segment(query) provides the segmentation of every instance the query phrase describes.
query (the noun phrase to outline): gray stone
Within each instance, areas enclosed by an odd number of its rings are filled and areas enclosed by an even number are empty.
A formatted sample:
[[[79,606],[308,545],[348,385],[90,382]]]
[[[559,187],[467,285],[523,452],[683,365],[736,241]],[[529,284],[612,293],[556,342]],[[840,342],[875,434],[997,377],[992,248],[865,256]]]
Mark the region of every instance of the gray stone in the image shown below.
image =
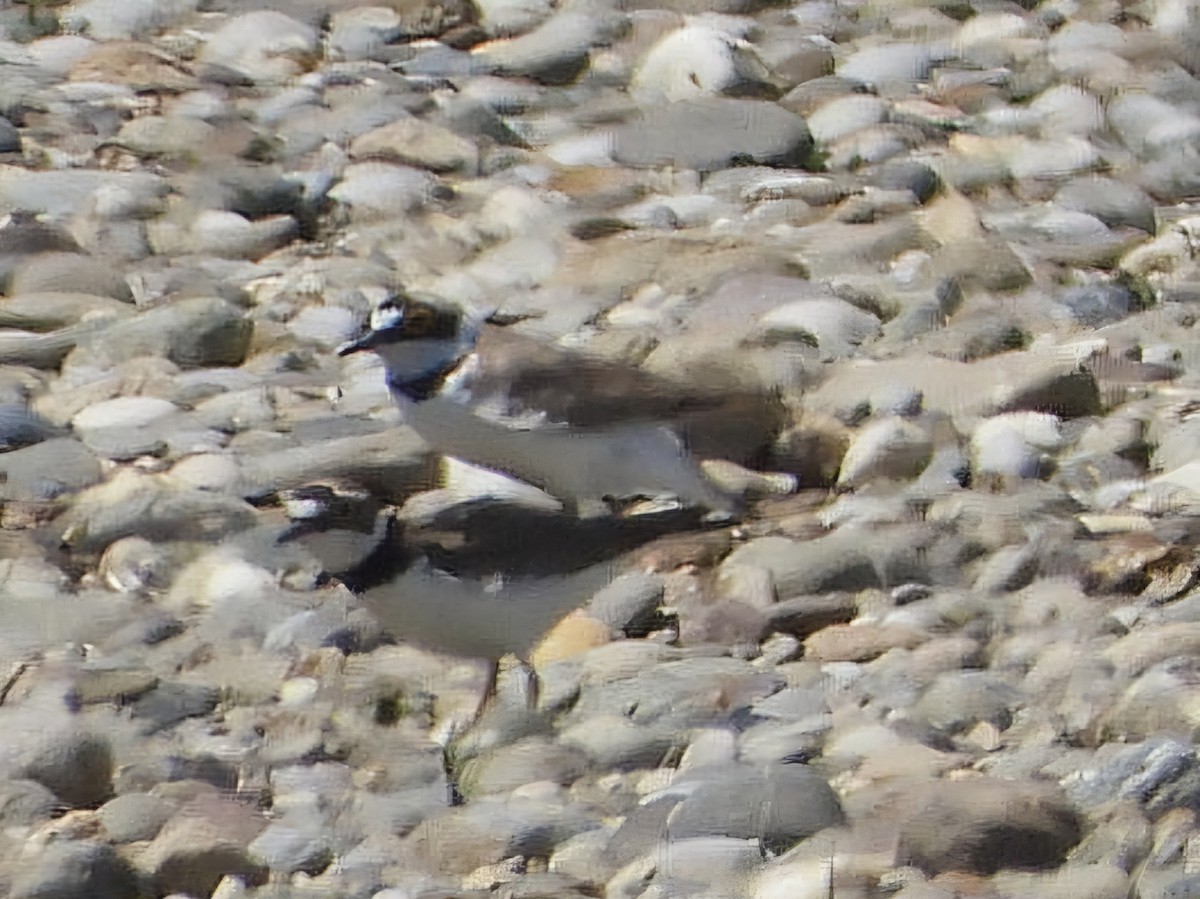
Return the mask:
[[[848,623],[856,616],[857,605],[853,594],[846,592],[832,592],[818,596],[798,596],[775,603],[766,611],[772,628],[780,632],[802,639],[830,625]]]
[[[253,508],[240,501],[187,487],[180,483],[154,476],[139,476],[127,470],[107,483],[80,494],[70,509],[54,522],[54,528],[64,543],[81,552],[98,552],[122,537],[141,536],[158,540],[212,538],[251,526],[255,517]]]
[[[1057,299],[1064,312],[1075,323],[1093,328],[1098,328],[1119,321],[1131,313],[1135,307],[1136,299],[1130,291],[1121,285],[1112,283],[1098,283],[1069,288],[1058,295]]]
[[[801,594],[816,594],[837,590],[853,590],[878,585],[879,577],[875,562],[860,536],[837,533],[803,543],[780,537],[764,537],[750,542],[734,551],[724,562],[723,566],[747,565],[764,568],[771,573],[777,593],[781,599],[789,599]]]
[[[328,866],[333,857],[329,824],[315,814],[294,812],[269,824],[248,847],[249,855],[274,873],[289,874],[304,872],[310,875],[317,875]]]
[[[175,418],[179,408],[167,401],[151,397],[120,397],[89,406],[75,416],[70,423],[85,445],[98,455],[114,458],[131,458],[156,451],[163,444],[161,435],[164,420]],[[112,448],[115,442],[121,448]]]
[[[890,416],[864,426],[856,433],[844,456],[838,478],[839,486],[858,486],[877,478],[910,479],[918,475],[932,459],[934,448],[930,434],[922,427],[897,416]]]
[[[1200,118],[1193,114],[1180,111],[1161,98],[1148,94],[1124,94],[1106,106],[1106,115],[1108,123],[1130,149],[1147,159],[1166,146],[1188,143],[1200,133]]]
[[[544,22],[552,15],[555,6],[547,0],[537,0],[521,2],[514,0],[478,0],[479,23],[491,36],[522,34],[532,30]]]
[[[115,188],[130,195],[145,198],[160,196],[170,188],[168,182],[160,176],[145,172],[115,172],[98,169],[75,169],[47,171],[21,169],[0,174],[0,209],[6,212],[21,211],[31,214],[46,214],[57,220],[69,218],[86,210],[88,203],[104,188]],[[30,253],[72,250],[77,247],[62,245],[64,238],[60,236],[52,245],[26,245],[20,249]],[[0,252],[13,252],[4,248],[10,226],[0,230],[5,239],[0,241]]]
[[[36,826],[50,820],[62,807],[61,800],[50,790],[42,784],[32,780],[0,780],[0,822],[4,827],[27,828]]]
[[[479,169],[479,152],[473,142],[456,134],[448,128],[414,117],[409,117],[368,132],[355,139],[350,148],[351,154],[357,161],[376,160],[398,163],[439,173],[460,171],[471,175]]]
[[[188,718],[206,715],[216,707],[219,699],[219,691],[213,687],[180,683],[161,683],[131,704],[130,713],[143,734],[152,734],[169,728]]]
[[[9,292],[13,294],[51,292],[66,292],[89,293],[110,297],[125,302],[133,300],[131,290],[123,275],[104,261],[79,254],[48,252],[29,257],[14,268],[9,286]]]
[[[471,55],[478,71],[488,71],[500,75],[531,78],[544,84],[561,85],[575,80],[588,62],[590,48],[594,45],[609,42],[619,34],[625,22],[624,16],[597,3],[591,8],[561,10],[530,32],[510,39],[492,42]]]
[[[97,483],[101,477],[99,461],[80,442],[69,438],[58,438],[0,455],[0,470],[6,477],[0,488],[0,498],[11,501],[35,502],[50,500]]]
[[[71,700],[82,705],[105,703],[124,704],[154,688],[159,680],[147,667],[123,660],[119,657],[111,657],[87,663],[74,672]]]
[[[602,716],[581,723],[564,731],[559,738],[566,745],[582,750],[593,764],[603,771],[647,769],[658,767],[667,756],[671,749],[680,743],[679,736],[661,727],[640,726],[621,716]]]
[[[568,785],[586,771],[586,760],[578,750],[533,737],[491,751],[485,755],[468,761],[459,777],[460,787],[468,796],[508,793],[526,784],[546,780]]]
[[[305,60],[314,61],[318,48],[318,36],[315,29],[280,12],[272,10],[259,10],[231,18],[209,36],[198,59],[215,74],[225,71],[257,83],[278,84],[302,74],[306,70]]]
[[[58,430],[46,420],[35,414],[23,405],[2,403],[0,407],[0,451],[9,451],[39,443],[50,438],[59,436]]]
[[[233,875],[252,885],[264,882],[266,870],[250,856],[247,847],[263,829],[266,823],[255,810],[218,795],[202,794],[184,805],[162,828],[137,859],[138,869],[151,879],[155,891],[162,896],[174,892],[208,896],[224,876]]]
[[[919,203],[923,204],[933,198],[941,187],[941,180],[933,169],[919,161],[897,159],[869,169],[863,173],[870,183],[882,190],[909,190]]]
[[[1150,234],[1155,234],[1154,204],[1152,199],[1138,187],[1115,179],[1099,176],[1086,176],[1074,179],[1063,185],[1054,196],[1054,203],[1064,208],[1086,213],[1096,217],[1110,227],[1128,226],[1138,228]]]
[[[698,769],[679,779],[667,792],[686,794],[669,818],[668,831],[672,840],[709,836],[725,836],[744,839],[757,838],[761,844],[775,851],[782,851],[823,829],[841,824],[844,819],[840,803],[824,778],[805,765],[776,763],[759,769],[743,766],[723,766],[720,770]]]
[[[1117,798],[1132,799],[1144,807],[1147,813],[1157,815],[1174,808],[1189,807],[1200,797],[1200,777],[1196,776],[1196,753],[1192,747],[1175,739],[1161,735],[1154,735],[1139,744],[1108,743],[1098,748],[1090,762],[1064,777],[1061,783],[1070,799],[1084,808],[1092,808]]]
[[[7,730],[5,767],[19,777],[35,781],[50,789],[62,802],[72,807],[96,806],[110,795],[113,770],[113,758],[109,742],[105,737],[68,724],[54,725],[49,723],[40,729],[31,729],[25,721],[24,727],[16,730],[10,726]]]
[[[634,166],[670,166],[708,171],[748,162],[785,167],[803,167],[813,143],[804,120],[768,102],[721,98],[694,101],[684,101],[645,111],[639,120],[618,128],[614,134],[613,156],[617,161]]]
[[[776,306],[760,318],[759,328],[762,340],[770,343],[786,341],[814,344],[823,361],[853,354],[862,344],[870,342],[879,332],[879,321],[877,317],[861,310],[843,300],[814,298],[801,300]]]
[[[852,94],[826,102],[806,116],[806,120],[814,140],[820,143],[829,144],[855,132],[884,121],[888,110],[887,104],[881,98],[860,94]]]
[[[965,871],[988,875],[1004,868],[1044,869],[1057,867],[1083,834],[1080,817],[1057,789],[1046,784],[981,778],[971,780],[918,786],[904,797],[897,811],[901,813],[899,859],[930,872]]]
[[[636,724],[653,725],[675,730],[708,725],[724,720],[740,708],[745,707],[780,688],[781,682],[776,675],[756,670],[749,663],[734,659],[700,657],[654,665],[631,676],[607,675],[613,682],[595,684],[586,679],[579,699],[568,720],[572,723],[584,722],[597,715],[623,714]]]
[[[343,59],[354,60],[372,59],[385,62],[390,58],[386,46],[404,34],[401,17],[396,10],[383,6],[361,6],[335,13],[331,16],[329,26],[329,47]]]
[[[376,162],[363,162],[346,167],[342,181],[328,193],[331,198],[349,207],[352,215],[356,220],[369,221],[386,220],[411,211],[433,200],[438,187],[436,179],[429,173],[413,168]]]
[[[637,573],[631,573],[619,577],[596,593],[587,606],[590,615],[614,628],[632,635],[639,633],[652,621],[664,595],[664,585],[662,579],[653,575]]]
[[[941,674],[924,692],[913,708],[913,713],[935,728],[953,733],[967,729],[979,722],[990,722],[1000,730],[1006,730],[1011,723],[1013,714],[1024,701],[1021,691],[1009,683],[986,671],[954,671]]]
[[[90,357],[113,364],[136,355],[161,355],[184,368],[241,364],[248,349],[253,330],[253,323],[230,303],[215,297],[191,297],[177,300],[111,326],[101,336],[88,340],[85,348]]]
[[[701,890],[727,895],[748,880],[762,864],[762,847],[756,840],[732,837],[710,836],[679,838],[672,834],[670,838],[661,842],[650,857],[659,861],[655,873],[655,885],[678,895],[694,895]],[[606,887],[611,890],[622,881],[619,874]]]
[[[947,51],[932,43],[912,43],[896,42],[866,47],[851,53],[841,60],[836,73],[842,78],[880,89],[894,81],[899,83],[924,81],[928,78],[929,68],[940,56],[948,55]]]
[[[54,292],[33,293],[8,296],[0,310],[0,321],[4,326],[32,331],[48,331],[78,324],[85,318],[117,319],[134,315],[135,309],[130,303],[86,293]]]
[[[118,796],[105,803],[98,811],[99,818],[109,841],[117,844],[152,840],[177,809],[176,805],[162,798],[147,793],[133,792]]]
[[[482,797],[462,807],[448,809],[423,821],[405,838],[404,847],[423,866],[452,875],[460,875],[513,856],[542,857],[549,855],[553,847],[579,833],[600,826],[580,810],[567,804],[530,797]]]
[[[24,859],[13,879],[9,896],[15,899],[91,899],[101,895],[107,899],[135,899],[141,894],[140,885],[133,869],[112,847],[98,843],[67,840],[50,842],[34,859]]]
[[[170,221],[157,221],[148,232],[148,239],[155,253],[162,255],[182,255],[197,254],[232,259],[258,259],[287,244],[298,234],[299,223],[291,215],[278,215],[252,220],[236,212],[219,210],[206,210],[193,217],[183,228]]]
[[[177,25],[198,7],[198,0],[118,0],[87,0],[82,3],[74,5],[65,17],[66,21],[73,29],[84,30],[93,38],[99,40],[128,40],[152,32],[162,31]]]
[[[194,153],[202,153],[215,139],[218,133],[216,128],[201,120],[188,117],[147,116],[135,119],[125,124],[112,140],[113,144],[143,157],[178,157]]]

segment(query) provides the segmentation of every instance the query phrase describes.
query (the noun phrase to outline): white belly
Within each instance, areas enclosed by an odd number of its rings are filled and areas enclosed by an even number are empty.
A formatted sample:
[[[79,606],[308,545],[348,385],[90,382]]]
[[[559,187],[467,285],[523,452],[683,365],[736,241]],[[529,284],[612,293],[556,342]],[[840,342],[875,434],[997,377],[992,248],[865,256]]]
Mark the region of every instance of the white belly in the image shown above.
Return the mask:
[[[405,420],[430,446],[440,452],[521,479],[564,501],[596,500],[608,497],[654,496],[671,495],[690,506],[723,507],[728,500],[705,479],[676,436],[666,427],[643,423],[600,429],[579,430],[556,426],[533,430],[514,430],[475,415],[469,407],[440,396],[421,403],[400,401]]]

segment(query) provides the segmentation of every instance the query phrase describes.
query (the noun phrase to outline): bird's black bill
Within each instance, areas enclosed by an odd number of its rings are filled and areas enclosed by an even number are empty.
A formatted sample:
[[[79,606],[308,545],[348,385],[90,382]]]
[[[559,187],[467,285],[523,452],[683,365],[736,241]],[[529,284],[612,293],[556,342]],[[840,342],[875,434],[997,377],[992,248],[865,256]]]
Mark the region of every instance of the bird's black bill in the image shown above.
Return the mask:
[[[397,342],[407,339],[411,339],[400,327],[381,330],[371,330],[360,337],[341,345],[337,350],[338,356],[345,356],[362,351],[373,350],[380,346]]]
[[[362,337],[345,343],[337,348],[337,355],[344,356],[370,349],[372,345],[370,339],[373,333],[368,333]]]

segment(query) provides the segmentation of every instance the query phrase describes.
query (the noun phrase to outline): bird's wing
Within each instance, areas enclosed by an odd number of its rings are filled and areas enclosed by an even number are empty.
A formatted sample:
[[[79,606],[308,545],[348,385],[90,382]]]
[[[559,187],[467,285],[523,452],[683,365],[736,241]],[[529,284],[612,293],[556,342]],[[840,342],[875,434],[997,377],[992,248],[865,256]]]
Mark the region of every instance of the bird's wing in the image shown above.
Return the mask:
[[[480,402],[502,403],[513,421],[531,420],[540,413],[544,423],[558,423],[577,428],[601,427],[615,422],[670,421],[691,412],[715,408],[728,400],[728,394],[715,390],[697,390],[662,378],[638,368],[539,343],[533,339],[489,328],[479,339],[480,366],[471,387]]]
[[[629,518],[602,517],[579,519],[556,512],[494,502],[452,508],[426,527],[406,530],[405,540],[430,559],[436,568],[468,578],[484,576],[488,572],[501,571],[513,579],[546,577],[581,570],[618,557],[666,535],[700,527],[701,513],[695,510],[678,510]]]

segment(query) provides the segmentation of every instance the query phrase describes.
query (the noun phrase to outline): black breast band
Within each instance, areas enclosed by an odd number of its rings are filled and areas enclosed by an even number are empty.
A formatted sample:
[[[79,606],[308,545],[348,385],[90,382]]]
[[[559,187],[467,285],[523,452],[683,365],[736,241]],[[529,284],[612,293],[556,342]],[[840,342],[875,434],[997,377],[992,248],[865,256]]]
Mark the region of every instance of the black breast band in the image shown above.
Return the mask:
[[[448,361],[443,365],[415,377],[402,380],[390,375],[388,381],[389,388],[400,393],[414,402],[420,402],[430,399],[440,391],[448,376],[459,366],[461,359],[453,359]]]

